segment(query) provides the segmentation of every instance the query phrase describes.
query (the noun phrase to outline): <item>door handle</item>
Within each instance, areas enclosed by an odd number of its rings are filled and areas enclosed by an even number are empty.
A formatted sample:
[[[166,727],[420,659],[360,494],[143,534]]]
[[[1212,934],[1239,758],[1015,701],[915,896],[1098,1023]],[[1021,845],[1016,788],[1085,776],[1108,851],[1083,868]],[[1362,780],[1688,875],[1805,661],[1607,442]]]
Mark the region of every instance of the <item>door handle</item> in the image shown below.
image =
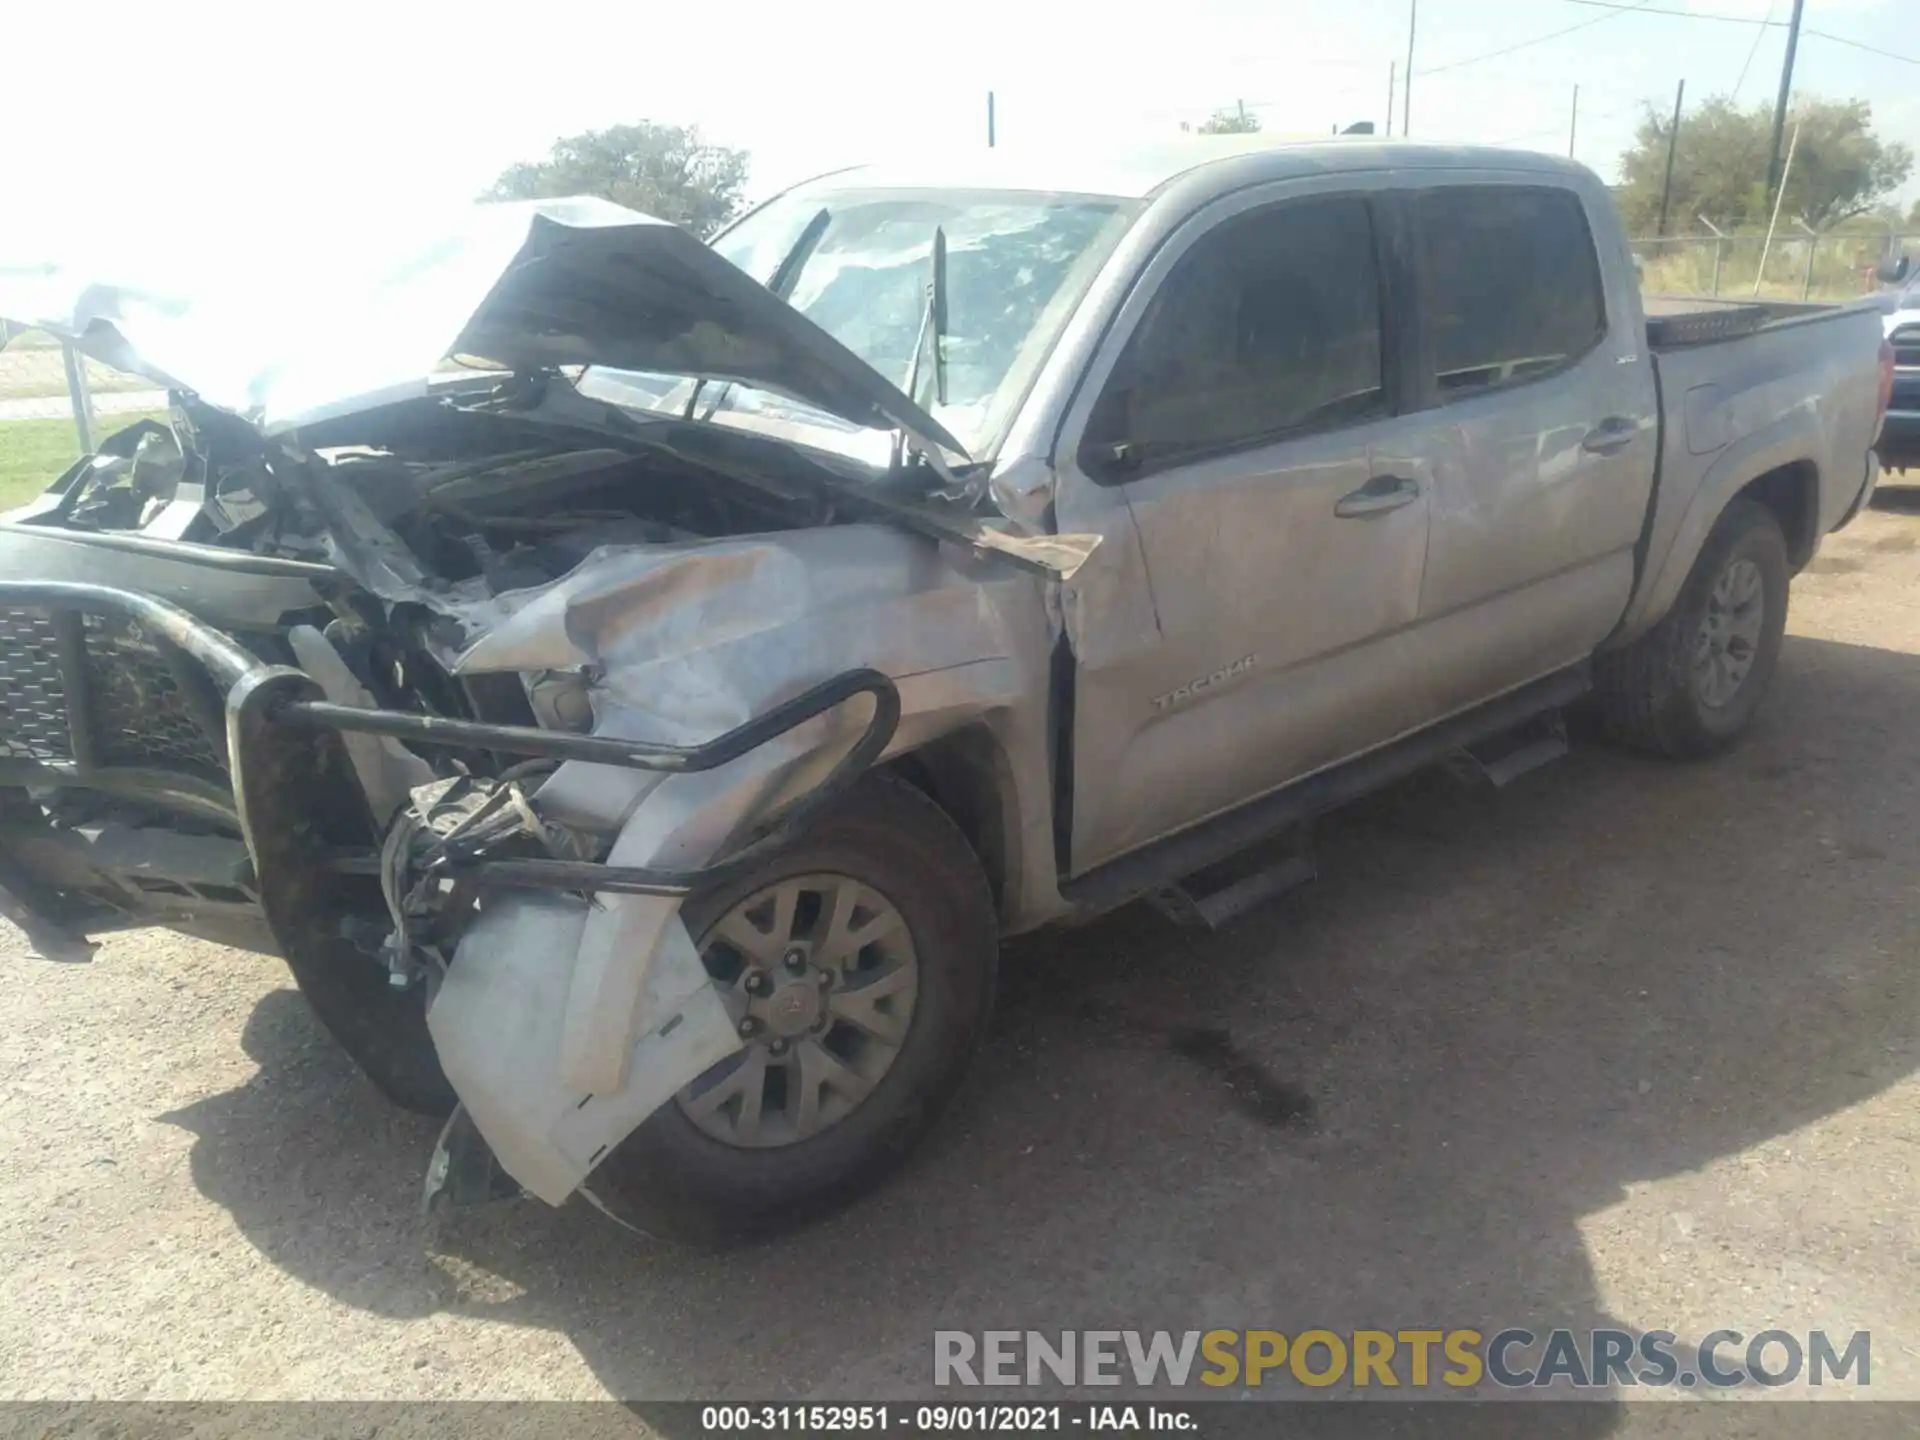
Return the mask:
[[[1600,421],[1586,434],[1581,443],[1583,450],[1591,454],[1608,455],[1623,449],[1635,439],[1639,432],[1639,426],[1630,419],[1620,416],[1610,416]]]
[[[1400,508],[1417,500],[1421,494],[1418,482],[1412,479],[1388,475],[1374,477],[1364,486],[1342,497],[1336,504],[1335,515],[1339,518],[1358,518],[1381,514]]]

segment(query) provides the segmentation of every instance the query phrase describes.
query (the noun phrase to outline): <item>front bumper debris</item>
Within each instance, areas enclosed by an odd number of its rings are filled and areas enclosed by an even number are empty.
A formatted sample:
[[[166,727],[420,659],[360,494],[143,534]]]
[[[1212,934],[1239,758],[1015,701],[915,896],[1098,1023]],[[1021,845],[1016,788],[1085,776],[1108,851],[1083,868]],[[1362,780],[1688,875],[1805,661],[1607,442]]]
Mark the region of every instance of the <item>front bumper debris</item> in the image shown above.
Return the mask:
[[[208,697],[198,712],[209,746],[217,739],[265,921],[318,1018],[382,1091],[403,1106],[444,1117],[463,1098],[449,1074],[479,1086],[469,1107],[510,1173],[555,1204],[605,1152],[607,1135],[625,1134],[682,1083],[738,1043],[677,920],[663,963],[647,969],[637,1015],[656,1016],[635,1053],[646,1059],[621,1085],[558,1103],[556,1066],[570,974],[593,903],[672,905],[696,888],[726,882],[786,843],[878,760],[894,736],[902,705],[893,681],[875,669],[850,669],[701,744],[674,745],[336,704],[305,671],[261,661],[228,636],[172,603],[99,584],[0,580],[0,611],[44,616],[53,634],[78,634],[87,616],[105,616],[138,629],[190,692]],[[456,960],[433,1000],[435,1020],[462,1044],[446,1055],[430,1027],[424,986],[395,992],[388,969],[346,917],[381,915],[380,831],[342,739],[350,733],[384,736],[416,746],[676,774],[717,770],[864,695],[872,706],[866,725],[822,778],[749,840],[703,865],[668,868],[562,858],[460,858],[443,872],[451,883],[499,893],[462,936]],[[99,734],[81,649],[57,647],[66,744],[34,765],[33,785],[111,786],[112,755]],[[476,1051],[513,1058],[506,1075],[475,1062]],[[43,914],[32,898],[9,890],[22,913]]]
[[[565,760],[676,774],[716,769],[861,694],[871,697],[874,709],[862,734],[816,787],[789,807],[778,824],[735,852],[702,868],[662,869],[554,859],[479,860],[459,875],[478,884],[528,889],[680,896],[738,875],[788,841],[880,758],[898,725],[901,700],[890,678],[876,671],[856,668],[822,682],[707,743],[680,746],[334,704],[303,671],[258,660],[221,632],[168,602],[100,585],[65,582],[0,581],[0,606],[46,610],[58,635],[72,631],[83,613],[133,620],[174,659],[198,665],[225,700],[224,741],[239,815],[257,869],[265,874],[267,858],[301,859],[263,829],[278,817],[271,785],[295,777],[285,766],[301,749],[298,737],[311,737],[310,771],[351,773],[337,739],[343,731],[382,736],[424,747],[481,750],[526,758]],[[94,716],[75,647],[62,645],[57,655],[65,692],[70,762],[44,765],[45,780],[87,782],[103,765]],[[373,874],[378,852],[348,844],[306,854],[313,868],[343,874]],[[321,809],[330,815],[349,808],[337,797]],[[208,715],[204,725],[216,735],[221,721]]]

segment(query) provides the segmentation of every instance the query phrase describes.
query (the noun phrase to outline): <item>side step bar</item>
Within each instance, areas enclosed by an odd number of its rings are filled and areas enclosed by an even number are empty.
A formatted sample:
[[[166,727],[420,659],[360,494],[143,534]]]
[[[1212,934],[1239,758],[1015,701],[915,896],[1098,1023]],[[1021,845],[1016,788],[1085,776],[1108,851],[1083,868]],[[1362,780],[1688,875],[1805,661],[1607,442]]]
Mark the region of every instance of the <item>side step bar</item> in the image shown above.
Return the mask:
[[[1172,922],[1190,928],[1218,930],[1251,911],[1317,878],[1317,867],[1310,844],[1310,828],[1303,824],[1232,860],[1151,892],[1145,898],[1155,909]]]
[[[1590,663],[1583,661],[1410,736],[1299,781],[1061,883],[1063,897],[1090,911],[1104,910],[1170,885],[1219,863],[1280,832],[1452,757],[1458,752],[1574,702],[1591,688]]]
[[[1569,748],[1564,714],[1556,710],[1511,731],[1478,744],[1463,747],[1449,762],[1450,768],[1462,779],[1484,783],[1496,788],[1503,788],[1522,776],[1565,756]]]

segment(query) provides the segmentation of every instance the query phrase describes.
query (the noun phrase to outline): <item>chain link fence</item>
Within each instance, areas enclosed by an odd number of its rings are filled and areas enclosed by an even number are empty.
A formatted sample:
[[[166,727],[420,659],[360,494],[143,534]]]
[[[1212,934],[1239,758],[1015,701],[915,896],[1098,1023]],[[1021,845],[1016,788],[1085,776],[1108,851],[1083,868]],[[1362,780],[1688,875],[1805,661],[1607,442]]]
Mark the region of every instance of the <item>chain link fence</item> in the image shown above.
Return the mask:
[[[165,407],[165,395],[147,378],[118,371],[97,361],[80,356],[43,332],[17,329],[0,320],[0,421],[59,418],[74,423],[78,439],[88,421],[108,416]]]
[[[40,331],[22,331],[0,320],[0,513],[26,502],[105,437],[142,416],[165,412],[168,397],[147,378],[122,372],[81,356]]]
[[[1855,298],[1876,290],[1875,268],[1884,256],[1903,247],[1920,253],[1920,235],[1882,232],[1809,233],[1803,229],[1776,232],[1769,247],[1764,232],[1632,240],[1632,247],[1642,266],[1642,287],[1647,293],[1721,296],[1730,299],[1839,300]]]
[[[142,416],[166,412],[167,396],[149,380],[88,360],[41,331],[23,331],[0,320],[0,514],[29,501],[104,438]]]

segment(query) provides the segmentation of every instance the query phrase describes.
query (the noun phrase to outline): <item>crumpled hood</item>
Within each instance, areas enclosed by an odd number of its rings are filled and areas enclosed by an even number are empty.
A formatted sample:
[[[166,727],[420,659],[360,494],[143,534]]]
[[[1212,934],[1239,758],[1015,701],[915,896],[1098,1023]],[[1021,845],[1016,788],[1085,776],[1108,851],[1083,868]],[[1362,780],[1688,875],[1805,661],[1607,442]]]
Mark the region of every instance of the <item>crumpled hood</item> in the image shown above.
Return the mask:
[[[304,259],[291,274],[271,263],[182,295],[58,267],[0,270],[0,316],[74,340],[87,354],[237,414],[269,434],[428,393],[430,376],[449,354],[476,357],[516,371],[586,364],[738,382],[776,390],[866,428],[904,428],[916,441],[964,456],[965,450],[935,419],[839,342],[681,228],[597,198],[475,204],[442,227],[423,227],[402,237],[374,231],[375,246],[318,268]]]

